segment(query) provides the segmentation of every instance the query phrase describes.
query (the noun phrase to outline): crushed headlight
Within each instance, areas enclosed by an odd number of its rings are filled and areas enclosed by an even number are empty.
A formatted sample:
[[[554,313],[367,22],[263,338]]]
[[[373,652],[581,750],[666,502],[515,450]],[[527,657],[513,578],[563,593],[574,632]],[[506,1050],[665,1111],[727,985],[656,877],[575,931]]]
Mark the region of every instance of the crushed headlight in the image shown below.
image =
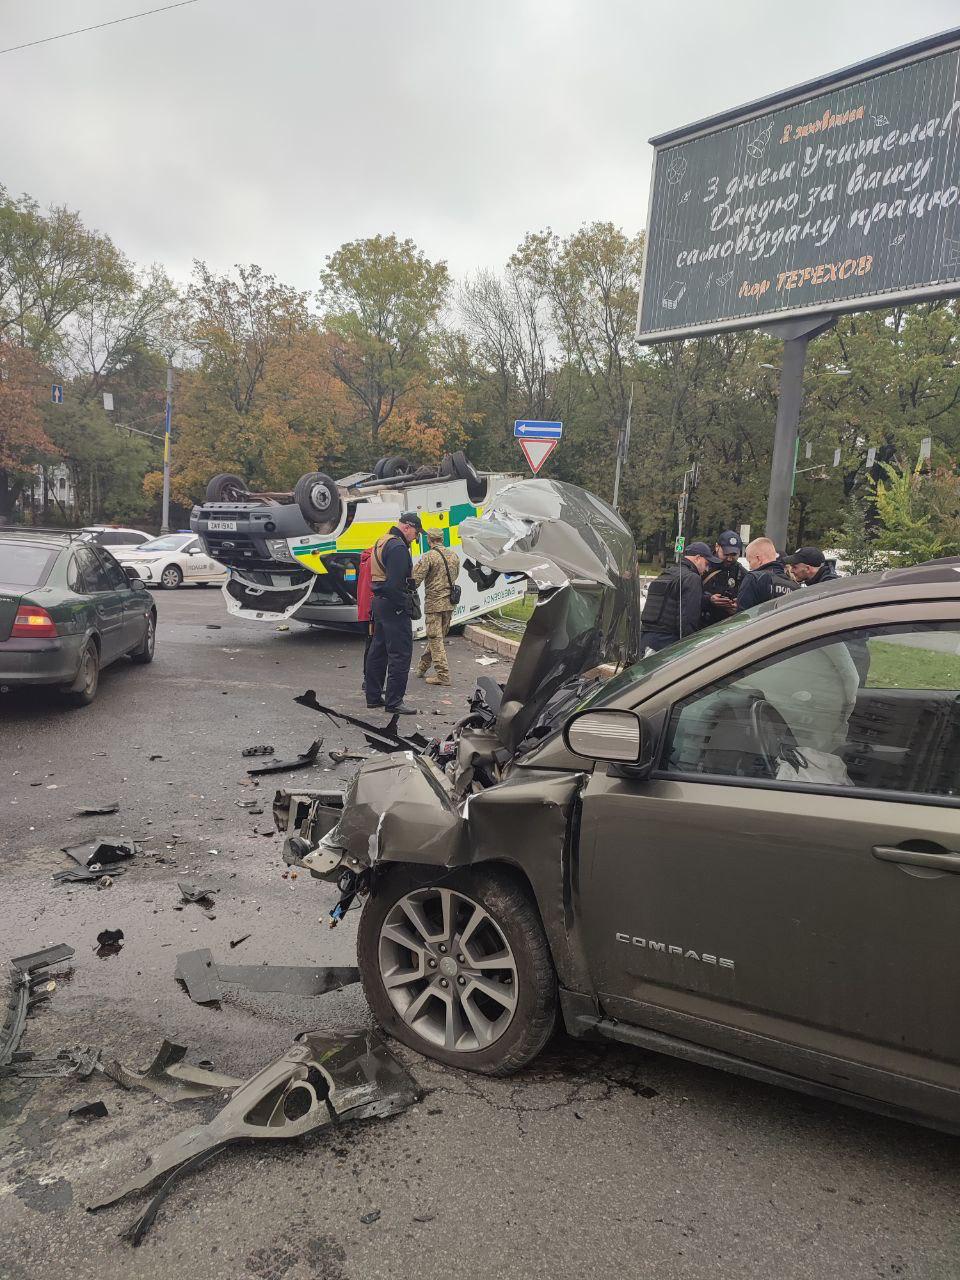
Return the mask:
[[[266,544],[269,550],[271,557],[276,560],[296,563],[296,558],[291,552],[285,539],[266,539]]]

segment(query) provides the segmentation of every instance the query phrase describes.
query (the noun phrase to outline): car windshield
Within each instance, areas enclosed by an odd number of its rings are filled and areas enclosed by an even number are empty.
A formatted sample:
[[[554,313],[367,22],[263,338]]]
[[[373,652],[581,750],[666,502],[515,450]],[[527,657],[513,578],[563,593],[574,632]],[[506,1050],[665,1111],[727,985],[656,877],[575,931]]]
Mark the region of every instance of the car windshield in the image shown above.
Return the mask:
[[[144,553],[178,551],[194,538],[192,534],[179,534],[159,537],[143,543],[136,549]]]
[[[0,543],[0,585],[20,587],[33,587],[42,583],[56,554],[49,546],[10,541]]]

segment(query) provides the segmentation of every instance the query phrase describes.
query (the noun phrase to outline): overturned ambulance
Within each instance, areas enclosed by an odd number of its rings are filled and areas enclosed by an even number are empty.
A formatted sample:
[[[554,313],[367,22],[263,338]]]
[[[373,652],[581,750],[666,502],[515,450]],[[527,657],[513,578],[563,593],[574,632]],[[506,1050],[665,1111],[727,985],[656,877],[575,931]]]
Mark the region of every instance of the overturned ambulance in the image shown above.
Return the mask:
[[[372,472],[356,473],[336,481],[321,472],[303,475],[291,493],[251,493],[240,476],[221,474],[209,481],[205,501],[193,508],[190,524],[211,557],[230,571],[222,590],[229,613],[255,621],[272,622],[294,617],[313,626],[345,631],[359,630],[356,590],[361,553],[374,545],[405,509],[419,512],[425,532],[411,550],[415,559],[427,549],[426,529],[442,528],[445,544],[460,551],[460,522],[477,515],[512,477],[498,473],[479,473],[462,452],[446,455],[437,467],[415,467],[402,457],[380,459]],[[453,615],[454,627],[523,596],[526,584],[521,576],[476,579],[462,565],[459,580],[462,595]],[[424,634],[424,621],[416,622],[414,633],[418,639]]]

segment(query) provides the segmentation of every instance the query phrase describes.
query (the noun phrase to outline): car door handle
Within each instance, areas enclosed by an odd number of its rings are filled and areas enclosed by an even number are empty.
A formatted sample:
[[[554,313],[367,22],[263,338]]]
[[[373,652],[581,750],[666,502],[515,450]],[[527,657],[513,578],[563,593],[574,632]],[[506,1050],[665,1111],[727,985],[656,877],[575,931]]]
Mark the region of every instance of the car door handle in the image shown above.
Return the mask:
[[[923,850],[912,849],[903,847],[874,846],[872,850],[873,856],[879,860],[934,869],[947,872],[960,873],[960,853],[937,846]]]

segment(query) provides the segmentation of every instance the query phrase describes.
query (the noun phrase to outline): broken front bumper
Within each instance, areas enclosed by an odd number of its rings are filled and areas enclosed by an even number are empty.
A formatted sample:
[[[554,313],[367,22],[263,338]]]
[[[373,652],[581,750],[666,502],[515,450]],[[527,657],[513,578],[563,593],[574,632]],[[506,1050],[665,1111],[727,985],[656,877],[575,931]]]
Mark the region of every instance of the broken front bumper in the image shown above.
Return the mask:
[[[250,581],[233,569],[230,577],[221,589],[228,613],[232,616],[267,622],[285,621],[306,603],[313,591],[317,576],[311,573],[304,584],[303,575],[293,572],[275,576],[281,580],[268,583]]]
[[[357,875],[377,863],[383,851],[417,851],[424,861],[444,864],[456,860],[463,824],[459,808],[443,774],[429,760],[408,752],[400,752],[367,761],[356,773],[347,792],[277,792],[273,813],[279,830],[288,832],[283,853],[285,863],[306,869],[317,878],[338,882],[345,870]]]

